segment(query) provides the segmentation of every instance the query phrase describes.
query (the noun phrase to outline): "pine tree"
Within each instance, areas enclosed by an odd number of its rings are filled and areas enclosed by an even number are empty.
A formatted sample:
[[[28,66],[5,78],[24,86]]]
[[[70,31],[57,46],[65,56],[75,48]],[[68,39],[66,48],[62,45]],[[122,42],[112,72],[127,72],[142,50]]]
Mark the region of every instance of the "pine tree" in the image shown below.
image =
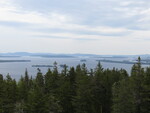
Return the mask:
[[[0,113],[3,113],[4,109],[3,108],[3,104],[4,94],[5,96],[4,91],[4,84],[3,75],[0,74]]]
[[[150,67],[147,67],[144,75],[144,79],[142,84],[143,88],[142,95],[141,93],[142,98],[142,102],[141,109],[142,113],[150,113]]]
[[[141,59],[139,56],[138,61],[136,64],[134,64],[133,68],[132,66],[131,76],[131,80],[132,86],[131,86],[133,90],[133,95],[135,108],[135,112],[138,113],[142,113],[141,109],[142,101],[142,96],[141,95],[143,90],[142,83],[144,75],[144,70],[141,65]]]
[[[75,108],[74,110],[73,101],[75,95],[76,97],[76,76],[75,69],[72,67],[71,67],[67,75],[68,76],[64,76],[63,74],[63,79],[60,79],[63,81],[61,85],[60,86],[59,90],[60,92],[59,91],[60,99],[60,103],[62,107],[62,113],[68,113],[72,112],[70,113],[75,113]]]
[[[127,79],[123,79],[118,82],[117,82],[114,84],[112,90],[113,88],[113,102],[112,111],[113,109],[112,113],[134,113],[134,106],[132,94],[132,90],[130,85],[131,81],[130,83],[129,78],[125,78]]]
[[[17,88],[16,81],[12,79],[10,75],[9,74],[6,76],[6,80],[4,80],[4,85],[5,83],[4,87],[4,91],[3,104],[3,112],[5,113],[9,113],[14,112],[16,99],[17,93]]]

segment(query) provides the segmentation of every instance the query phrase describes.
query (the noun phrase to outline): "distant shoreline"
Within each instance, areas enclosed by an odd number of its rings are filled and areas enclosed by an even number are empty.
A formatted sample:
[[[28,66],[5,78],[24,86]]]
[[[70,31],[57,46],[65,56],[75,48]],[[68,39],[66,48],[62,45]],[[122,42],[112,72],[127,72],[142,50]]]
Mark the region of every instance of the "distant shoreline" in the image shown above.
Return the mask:
[[[95,60],[98,61],[103,62],[114,63],[127,64],[135,64],[137,62],[125,61],[119,61],[107,60]],[[150,65],[150,63],[141,62],[142,65]]]
[[[0,63],[4,63],[11,62],[31,62],[31,60],[0,60]]]

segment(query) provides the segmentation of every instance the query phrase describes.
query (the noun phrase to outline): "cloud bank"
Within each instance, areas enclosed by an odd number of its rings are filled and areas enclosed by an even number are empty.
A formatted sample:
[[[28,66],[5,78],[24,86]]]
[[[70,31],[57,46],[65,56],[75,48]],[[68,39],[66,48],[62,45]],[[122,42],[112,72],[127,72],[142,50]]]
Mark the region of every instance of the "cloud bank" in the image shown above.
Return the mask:
[[[0,42],[1,48],[0,52],[26,51],[31,52],[43,52],[66,53],[83,53],[106,54],[146,54],[150,53],[148,46],[150,42],[149,38],[150,34],[150,4],[148,4],[146,0],[107,0],[78,0],[74,1],[64,0],[25,0],[0,0]]]

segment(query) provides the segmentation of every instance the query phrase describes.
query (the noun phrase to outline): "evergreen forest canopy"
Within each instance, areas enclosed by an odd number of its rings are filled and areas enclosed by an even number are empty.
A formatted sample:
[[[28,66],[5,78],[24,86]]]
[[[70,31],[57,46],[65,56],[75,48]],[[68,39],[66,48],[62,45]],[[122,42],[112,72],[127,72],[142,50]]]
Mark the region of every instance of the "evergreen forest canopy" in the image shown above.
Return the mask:
[[[19,81],[15,81],[15,79],[12,79],[10,75],[7,75],[6,78],[3,78],[3,75],[0,75],[0,113],[150,113],[150,67],[145,68],[147,69],[142,68],[141,64],[141,60],[139,56],[137,63],[132,66],[130,77],[125,69],[121,69],[119,70],[114,68],[110,70],[111,69],[103,69],[99,61],[95,69],[87,70],[87,69],[85,64],[81,65],[77,65],[76,68],[72,67],[68,68],[65,64],[60,74],[57,69],[57,64],[55,61],[53,70],[48,69],[47,73],[44,76],[39,69],[35,78],[29,76],[26,69],[25,75],[21,77]]]

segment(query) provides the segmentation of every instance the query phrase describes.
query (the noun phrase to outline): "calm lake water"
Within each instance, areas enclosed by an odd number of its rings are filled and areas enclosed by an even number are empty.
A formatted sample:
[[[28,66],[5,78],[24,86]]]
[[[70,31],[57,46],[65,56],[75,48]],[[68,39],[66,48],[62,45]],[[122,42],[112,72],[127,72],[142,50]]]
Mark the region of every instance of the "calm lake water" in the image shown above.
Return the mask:
[[[88,69],[94,69],[96,66],[98,62],[95,60],[100,60],[100,59],[100,58],[50,58],[36,57],[18,57],[14,58],[0,58],[2,60],[31,60],[31,62],[20,62],[0,63],[0,74],[3,74],[5,76],[9,73],[12,77],[18,80],[22,74],[23,76],[25,72],[26,67],[27,68],[29,75],[35,76],[37,72],[37,67],[32,67],[32,65],[53,65],[53,64],[55,61],[59,64],[57,65],[63,64],[67,64],[69,67],[79,65],[77,64],[82,64],[84,63],[79,60],[84,59],[86,59],[86,61],[85,63]],[[112,69],[114,67],[119,69],[121,68],[126,69],[129,74],[132,66],[132,64],[127,64],[111,63],[101,62],[102,66],[106,69],[107,68]],[[47,72],[48,68],[49,67],[40,67],[42,73],[45,74]],[[111,60],[128,60],[128,58],[114,58],[116,59],[105,58],[106,59]],[[58,69],[61,70],[62,68],[58,66]],[[101,58],[102,60],[104,58]]]

